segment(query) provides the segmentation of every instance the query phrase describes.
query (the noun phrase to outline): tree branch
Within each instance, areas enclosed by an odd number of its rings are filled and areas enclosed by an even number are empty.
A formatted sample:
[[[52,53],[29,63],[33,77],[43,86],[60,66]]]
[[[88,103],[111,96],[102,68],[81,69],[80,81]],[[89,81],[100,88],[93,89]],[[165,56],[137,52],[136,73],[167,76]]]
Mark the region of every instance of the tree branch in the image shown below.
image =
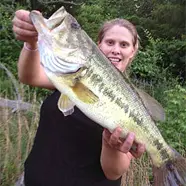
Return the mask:
[[[5,99],[0,97],[0,107],[5,108],[11,108],[12,110],[12,112],[21,111],[27,111],[32,109],[33,105],[30,103],[24,102],[20,100],[13,100]]]
[[[83,4],[83,2],[79,3],[76,3],[72,1],[56,0],[38,0],[38,2],[45,4],[50,4],[61,3],[73,5],[79,5]]]

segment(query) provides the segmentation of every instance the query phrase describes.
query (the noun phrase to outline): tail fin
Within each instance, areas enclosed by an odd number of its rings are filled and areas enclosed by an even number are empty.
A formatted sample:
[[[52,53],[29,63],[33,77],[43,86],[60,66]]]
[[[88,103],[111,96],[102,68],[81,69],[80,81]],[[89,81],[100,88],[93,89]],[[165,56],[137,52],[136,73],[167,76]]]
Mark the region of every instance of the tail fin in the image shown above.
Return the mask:
[[[154,174],[153,186],[186,186],[186,159],[182,157],[179,153],[175,151],[174,154],[175,154],[175,158],[166,162],[164,165],[158,168],[156,167],[153,167],[153,176]]]

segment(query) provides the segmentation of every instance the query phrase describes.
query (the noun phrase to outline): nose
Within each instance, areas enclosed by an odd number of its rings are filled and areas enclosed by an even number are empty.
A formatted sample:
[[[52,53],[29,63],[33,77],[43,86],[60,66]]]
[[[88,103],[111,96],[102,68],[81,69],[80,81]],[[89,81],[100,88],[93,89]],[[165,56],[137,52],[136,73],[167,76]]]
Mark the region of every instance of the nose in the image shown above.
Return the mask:
[[[112,49],[112,54],[116,55],[120,54],[120,46],[116,44],[115,44]]]

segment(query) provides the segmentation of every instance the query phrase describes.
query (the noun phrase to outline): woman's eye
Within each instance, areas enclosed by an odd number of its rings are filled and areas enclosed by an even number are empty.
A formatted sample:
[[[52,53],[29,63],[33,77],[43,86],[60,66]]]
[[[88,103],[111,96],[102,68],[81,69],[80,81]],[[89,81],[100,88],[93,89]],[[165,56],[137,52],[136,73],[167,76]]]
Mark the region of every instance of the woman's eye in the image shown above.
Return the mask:
[[[107,44],[110,46],[113,45],[113,41],[109,40],[108,42],[107,40]]]
[[[121,43],[121,47],[124,48],[128,46],[128,44],[126,43]]]

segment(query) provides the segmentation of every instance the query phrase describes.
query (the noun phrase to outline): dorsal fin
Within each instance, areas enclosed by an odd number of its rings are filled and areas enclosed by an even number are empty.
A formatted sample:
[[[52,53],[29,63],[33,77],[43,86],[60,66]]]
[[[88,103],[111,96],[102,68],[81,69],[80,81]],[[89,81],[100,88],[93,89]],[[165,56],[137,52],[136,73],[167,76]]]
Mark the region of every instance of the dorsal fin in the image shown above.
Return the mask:
[[[156,100],[148,94],[142,90],[136,88],[136,92],[137,91],[145,106],[154,120],[157,121],[165,121],[165,113],[163,108],[161,104]]]
[[[140,89],[136,87],[135,86],[130,80],[127,73],[125,71],[123,74],[124,79],[129,83],[136,92],[141,99],[144,105],[151,116],[155,121],[165,121],[165,112],[161,104],[147,93]]]

